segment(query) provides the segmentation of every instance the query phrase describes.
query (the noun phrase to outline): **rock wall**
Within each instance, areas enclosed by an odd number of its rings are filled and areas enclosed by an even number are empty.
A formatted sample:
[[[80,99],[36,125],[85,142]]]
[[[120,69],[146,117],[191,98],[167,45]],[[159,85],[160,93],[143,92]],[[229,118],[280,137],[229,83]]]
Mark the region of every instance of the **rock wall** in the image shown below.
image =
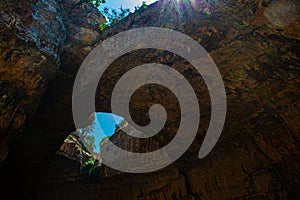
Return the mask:
[[[226,88],[228,104],[228,110],[226,122],[221,138],[216,147],[205,159],[199,160],[196,155],[206,132],[210,114],[209,99],[202,96],[209,95],[202,81],[193,76],[194,70],[186,63],[174,55],[159,51],[146,51],[132,52],[120,58],[110,66],[110,71],[104,75],[103,81],[99,84],[97,100],[102,103],[96,105],[98,111],[109,111],[110,99],[109,95],[119,77],[131,68],[140,64],[150,62],[158,62],[172,66],[186,76],[192,84],[197,86],[196,91],[201,108],[201,120],[200,129],[196,141],[186,154],[178,161],[165,169],[153,173],[140,175],[109,172],[116,175],[108,178],[100,178],[98,184],[85,186],[75,186],[85,191],[93,187],[93,192],[85,196],[86,199],[108,198],[117,199],[125,198],[130,199],[296,199],[300,197],[296,188],[299,187],[299,138],[296,112],[299,110],[298,92],[296,88],[299,83],[299,54],[297,50],[299,46],[299,10],[294,11],[293,19],[283,25],[276,22],[267,17],[273,5],[271,1],[215,1],[210,5],[205,1],[199,1],[196,7],[188,3],[181,5],[188,9],[178,9],[177,5],[169,1],[160,1],[142,12],[135,13],[112,28],[107,30],[99,37],[100,41],[116,33],[133,28],[149,26],[155,26],[173,28],[189,35],[201,44],[210,54],[216,63],[222,75]],[[165,91],[160,92],[150,86],[146,89],[152,92],[139,91],[132,99],[131,109],[134,110],[132,117],[140,124],[148,124],[145,114],[149,105],[157,99],[166,107],[172,120],[177,118],[176,104],[163,104],[167,102],[174,102],[171,95]],[[131,140],[118,132],[110,140],[125,149],[133,150]],[[171,139],[173,129],[166,129],[153,140],[165,143]],[[76,198],[76,195],[67,195],[66,198]],[[72,187],[65,187],[68,192]],[[148,149],[152,150],[149,144]]]
[[[21,141],[17,143],[10,154],[4,168],[8,181],[14,173],[19,181],[6,184],[20,190],[19,196],[34,199],[191,199],[299,199],[300,170],[299,106],[299,44],[300,34],[299,2],[293,1],[294,9],[284,13],[290,17],[282,22],[283,14],[275,10],[274,1],[256,0],[232,1],[208,1],[197,0],[195,5],[186,0],[178,4],[172,1],[162,0],[129,16],[119,23],[98,35],[92,27],[81,24],[70,30],[75,24],[76,16],[91,16],[83,1],[63,1],[59,2],[66,34],[63,47],[59,53],[62,65],[49,85],[41,101],[39,108],[27,123]],[[198,76],[194,76],[194,70],[190,65],[180,58],[168,53],[154,50],[133,52],[117,60],[111,67],[110,72],[104,75],[97,94],[97,110],[109,112],[110,96],[115,81],[131,67],[151,61],[170,65],[181,72],[192,84],[197,86],[196,91],[201,109],[201,122],[197,138],[187,153],[172,165],[162,170],[146,174],[135,174],[113,173],[109,176],[101,175],[98,181],[89,184],[80,182],[77,177],[79,168],[71,161],[56,157],[54,153],[74,126],[72,122],[71,107],[71,93],[75,72],[85,55],[96,45],[109,36],[128,29],[147,26],[155,26],[171,28],[187,34],[197,41],[208,51],[220,70],[227,91],[228,111],[225,126],[217,146],[206,158],[199,160],[197,154],[210,119],[210,100],[204,83]],[[179,113],[173,96],[151,87],[146,89],[153,90],[154,95],[150,97],[148,92],[140,91],[132,100],[133,118],[142,124],[146,124],[145,110],[155,99],[160,100],[166,98],[175,104],[167,104],[171,122],[175,124]],[[6,124],[13,124],[8,116],[17,116],[19,111],[15,109],[21,100],[14,97],[15,90],[5,87],[1,100],[7,105],[1,114],[6,120],[1,120],[1,127],[13,126]],[[33,44],[31,48],[36,49],[43,54],[48,62],[50,56],[52,62],[57,63],[55,56],[46,53],[35,43],[26,42],[22,39],[16,39],[18,46]],[[170,126],[165,128],[164,133],[158,135],[154,140],[164,144],[171,140],[174,129]],[[89,27],[81,33],[87,37],[81,42],[69,36],[82,35],[71,32],[84,30],[78,27]],[[75,7],[79,10],[86,8],[86,14],[68,12],[68,8],[74,8],[68,2],[74,2]],[[15,8],[23,13],[34,4],[28,3],[21,8]],[[1,35],[7,32],[2,22]],[[122,137],[114,136],[118,143]],[[6,0],[0,4],[7,5]],[[16,6],[11,4],[8,8]],[[63,12],[62,5],[66,7]]]
[[[93,156],[86,148],[81,140],[79,135],[77,132],[73,132],[65,139],[63,144],[59,149],[56,154],[59,155],[63,156],[71,160],[73,160],[81,164],[81,165],[90,160],[90,159],[94,160]]]
[[[44,91],[49,80],[51,80],[59,65],[60,57],[60,50],[63,44],[65,34],[65,30],[62,18],[58,15],[60,8],[56,2],[43,1],[22,1],[18,3],[11,1],[1,1],[1,37],[1,57],[0,61],[1,65],[0,74],[1,96],[0,133],[1,141],[0,160],[3,161],[7,154],[7,141],[19,137],[27,118],[31,116],[37,108],[41,95]]]
[[[101,16],[99,12],[88,0],[75,1],[23,0],[17,3],[13,1],[1,1],[0,5],[1,9],[0,13],[1,39],[1,54],[0,61],[1,65],[0,74],[1,102],[0,117],[0,135],[1,139],[0,152],[0,161],[4,160],[8,153],[8,143],[17,141],[22,135],[23,127],[26,122],[35,112],[39,106],[41,97],[44,93],[49,82],[61,72],[62,68],[67,68],[70,62],[74,72],[81,63],[85,55],[90,51],[89,42],[96,38],[99,33],[99,23],[105,22],[105,18]]]

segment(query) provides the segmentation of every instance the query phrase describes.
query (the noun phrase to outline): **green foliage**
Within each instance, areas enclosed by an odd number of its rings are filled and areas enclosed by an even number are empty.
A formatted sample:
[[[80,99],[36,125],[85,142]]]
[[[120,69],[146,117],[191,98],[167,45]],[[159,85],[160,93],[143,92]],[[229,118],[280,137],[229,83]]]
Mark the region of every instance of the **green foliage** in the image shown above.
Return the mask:
[[[110,26],[115,24],[120,21],[131,13],[129,8],[125,8],[121,7],[119,9],[115,9],[107,7],[104,7],[101,11],[102,15],[107,19],[107,23],[99,24],[99,28],[102,32],[107,28]],[[137,6],[135,7],[135,11],[146,9],[148,6],[145,1],[143,1],[141,6]],[[98,0],[100,1],[105,4],[105,0]],[[99,6],[101,4],[100,2]]]
[[[101,12],[103,16],[107,19],[107,23],[103,23],[99,24],[99,28],[102,33],[106,28],[107,28],[112,25],[115,24],[130,14],[130,9],[126,8],[113,9],[111,8],[105,7]]]
[[[100,161],[96,160],[90,159],[81,166],[81,179],[84,181],[88,181],[86,182],[90,183],[98,177],[99,177],[100,171],[98,166],[99,162]]]
[[[106,17],[106,18],[108,22],[106,23],[109,25],[115,24],[130,14],[130,10],[129,8],[125,8],[121,7],[118,9],[114,9],[106,7],[100,12]]]
[[[148,6],[145,1],[143,1],[141,7],[141,8],[146,9]]]
[[[92,159],[91,159],[87,161],[82,165],[82,169],[88,169],[94,166],[95,161]]]
[[[96,6],[97,7],[99,7],[101,4],[106,2],[106,0],[90,0],[92,4]]]
[[[135,6],[135,11],[140,11],[138,10],[146,9],[148,6],[145,1],[143,1],[141,6]]]
[[[90,173],[93,168],[95,164],[95,161],[92,159],[89,160],[82,165],[81,168],[81,173],[82,171],[85,175],[85,173],[90,174]]]
[[[104,23],[102,24],[103,23],[99,24],[99,29],[103,32],[108,26],[108,25]]]

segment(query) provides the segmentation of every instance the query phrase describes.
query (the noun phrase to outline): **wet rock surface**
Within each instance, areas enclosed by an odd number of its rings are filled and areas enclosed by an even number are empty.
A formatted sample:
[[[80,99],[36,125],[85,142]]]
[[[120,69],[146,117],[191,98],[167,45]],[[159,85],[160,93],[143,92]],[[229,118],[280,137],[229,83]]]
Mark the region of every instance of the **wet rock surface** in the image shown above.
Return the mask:
[[[73,129],[70,96],[75,72],[85,55],[74,53],[74,58],[66,56],[61,58],[62,66],[44,94],[38,111],[28,123],[21,142],[15,144],[16,148],[5,165],[9,168],[11,174],[16,171],[21,180],[18,184],[21,189],[19,194],[39,199],[199,199],[299,199],[300,176],[299,107],[299,32],[299,9],[293,20],[283,25],[269,20],[264,11],[271,6],[273,1],[254,0],[244,1],[196,1],[196,6],[184,0],[180,5],[167,1],[160,1],[143,10],[131,15],[102,34],[84,37],[83,41],[90,41],[85,45],[77,47],[74,43],[74,48],[83,50],[85,54],[101,41],[116,33],[138,27],[156,26],[171,28],[185,33],[197,41],[208,51],[218,67],[225,84],[228,104],[226,123],[220,139],[215,148],[206,158],[200,160],[197,156],[210,119],[210,102],[206,87],[200,76],[194,76],[195,69],[183,60],[167,52],[155,51],[132,52],[113,63],[109,73],[104,74],[97,95],[97,111],[110,111],[110,94],[117,79],[129,69],[142,63],[159,61],[170,65],[185,75],[195,88],[201,109],[201,123],[196,140],[190,148],[178,161],[166,168],[156,172],[145,174],[126,174],[111,170],[106,178],[107,173],[100,174],[99,180],[92,183],[82,183],[76,178],[68,179],[68,171],[76,175],[79,167],[74,167],[73,161],[62,159],[54,154],[65,138],[67,133]],[[174,96],[149,86],[148,90],[153,90],[154,96],[149,97],[149,92],[141,91],[133,97],[131,106],[134,114],[133,118],[141,124],[147,124],[149,119],[145,117],[145,111],[151,103],[168,97],[169,106],[168,111],[171,126],[153,140],[167,144],[176,130],[172,129],[178,116],[177,105],[173,100]],[[18,87],[11,83],[7,86],[4,81],[0,86],[6,88],[0,91],[0,102],[6,109],[0,112],[5,121],[1,120],[1,129],[5,130],[13,124],[24,121],[17,108],[21,101],[27,102],[8,87]],[[46,62],[56,63],[56,60],[42,50],[34,43],[27,42],[16,37],[5,29],[0,35],[6,34],[19,47],[46,57]],[[127,138],[116,135],[110,139],[130,150],[130,145],[125,146]],[[7,41],[1,39],[1,44],[8,48],[13,48]],[[5,56],[1,47],[1,62],[6,65]],[[77,41],[76,37],[68,40],[68,29],[66,25],[66,41]],[[22,53],[17,60],[27,59],[26,53]],[[72,47],[66,45],[65,52],[72,51]],[[295,9],[299,8],[298,2],[294,1]],[[94,29],[90,28],[89,33],[93,33]]]

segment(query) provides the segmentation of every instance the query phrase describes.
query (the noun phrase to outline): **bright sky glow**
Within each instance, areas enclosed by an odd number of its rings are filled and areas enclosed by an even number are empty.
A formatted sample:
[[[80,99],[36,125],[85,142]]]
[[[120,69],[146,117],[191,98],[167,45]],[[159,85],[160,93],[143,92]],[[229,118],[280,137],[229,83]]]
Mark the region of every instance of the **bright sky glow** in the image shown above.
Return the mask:
[[[99,144],[102,139],[107,136],[111,136],[114,133],[115,129],[115,125],[120,123],[121,121],[122,123],[123,118],[112,114],[110,113],[96,113],[96,120],[95,129],[92,134],[93,135],[95,136],[95,142],[96,148],[93,150],[98,153],[100,152],[100,148]]]
[[[149,5],[157,1],[158,0],[106,0],[106,3],[101,5],[101,7],[99,8],[109,7],[117,9],[121,7],[122,6],[124,8],[128,8],[132,11],[134,11],[134,7],[142,5],[142,2],[145,1],[147,5]]]
[[[115,129],[115,125],[119,123],[123,120],[123,118],[109,113],[96,113],[96,121],[95,125],[94,130],[91,134],[95,136],[95,144],[96,148],[93,150],[98,153],[100,152],[100,148],[99,144],[102,139],[107,136],[111,136],[114,133]],[[100,10],[106,7],[117,9],[121,7],[125,8],[129,8],[132,12],[135,10],[135,6],[141,6],[143,1],[145,1],[147,5],[149,5],[157,1],[158,0],[106,0],[106,4],[101,4],[100,9]]]

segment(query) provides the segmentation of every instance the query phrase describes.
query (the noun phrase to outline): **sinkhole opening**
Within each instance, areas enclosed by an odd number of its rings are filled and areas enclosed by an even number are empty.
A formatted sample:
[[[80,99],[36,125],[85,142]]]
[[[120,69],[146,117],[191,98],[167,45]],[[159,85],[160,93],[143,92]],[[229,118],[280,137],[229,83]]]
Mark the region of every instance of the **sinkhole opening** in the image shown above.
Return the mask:
[[[66,138],[61,146],[58,151],[57,154],[61,155],[70,159],[81,163],[81,166],[97,163],[98,166],[101,165],[101,147],[116,131],[120,127],[121,127],[124,122],[124,118],[111,113],[96,112],[92,114],[90,118],[91,124],[84,128],[78,129],[73,132]]]

